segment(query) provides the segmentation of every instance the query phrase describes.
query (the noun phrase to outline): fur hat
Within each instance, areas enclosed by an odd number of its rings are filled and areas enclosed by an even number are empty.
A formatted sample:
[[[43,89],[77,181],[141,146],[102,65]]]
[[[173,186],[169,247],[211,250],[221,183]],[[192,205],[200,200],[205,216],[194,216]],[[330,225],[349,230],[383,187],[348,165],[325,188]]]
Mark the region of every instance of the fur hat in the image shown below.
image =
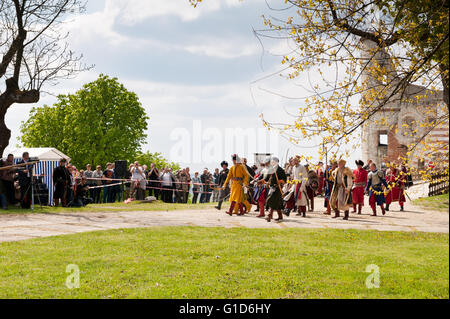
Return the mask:
[[[363,166],[364,166],[364,162],[361,160],[357,160],[355,161],[356,165]]]

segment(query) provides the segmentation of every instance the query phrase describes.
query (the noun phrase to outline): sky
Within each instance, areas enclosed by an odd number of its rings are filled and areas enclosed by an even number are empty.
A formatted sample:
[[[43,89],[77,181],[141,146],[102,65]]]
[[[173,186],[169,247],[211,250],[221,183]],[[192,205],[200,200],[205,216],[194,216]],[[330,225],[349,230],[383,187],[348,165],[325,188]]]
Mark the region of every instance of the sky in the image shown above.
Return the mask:
[[[248,158],[250,163],[254,162],[254,153],[271,153],[282,160],[295,154],[317,157],[317,148],[308,141],[299,146],[292,144],[275,132],[269,132],[263,126],[260,115],[271,122],[285,122],[293,120],[289,113],[295,113],[298,100],[281,98],[278,94],[298,97],[306,94],[298,84],[278,76],[282,69],[281,56],[290,52],[289,44],[281,40],[260,42],[252,30],[264,28],[262,14],[269,15],[273,13],[264,0],[206,0],[195,9],[185,0],[90,0],[84,14],[71,18],[65,26],[70,33],[70,44],[73,51],[83,54],[85,63],[96,65],[92,70],[79,74],[76,78],[63,81],[55,87],[45,88],[53,93],[74,93],[86,83],[93,81],[102,73],[117,78],[127,89],[136,93],[150,118],[147,142],[141,146],[143,151],[160,152],[165,157],[195,171],[207,167],[213,170],[224,159],[231,162],[230,155],[235,153]],[[20,123],[27,120],[31,107],[53,104],[56,100],[53,95],[44,94],[37,105],[14,105],[6,116],[7,125],[12,131],[11,148],[19,143]],[[282,6],[282,1],[267,1],[274,8]],[[355,160],[360,154],[354,152],[351,156]],[[300,77],[300,83],[308,80]]]

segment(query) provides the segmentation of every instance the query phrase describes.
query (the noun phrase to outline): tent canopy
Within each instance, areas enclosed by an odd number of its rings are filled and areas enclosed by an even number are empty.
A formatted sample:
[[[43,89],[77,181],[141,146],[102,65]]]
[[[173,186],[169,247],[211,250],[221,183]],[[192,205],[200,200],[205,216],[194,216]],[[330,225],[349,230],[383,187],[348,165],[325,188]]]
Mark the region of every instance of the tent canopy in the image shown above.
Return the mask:
[[[72,160],[66,155],[60,151],[55,148],[17,148],[5,153],[5,156],[9,154],[13,154],[15,159],[16,158],[21,158],[24,152],[28,152],[31,158],[37,158],[42,161],[58,161],[62,158],[64,158],[68,161]]]

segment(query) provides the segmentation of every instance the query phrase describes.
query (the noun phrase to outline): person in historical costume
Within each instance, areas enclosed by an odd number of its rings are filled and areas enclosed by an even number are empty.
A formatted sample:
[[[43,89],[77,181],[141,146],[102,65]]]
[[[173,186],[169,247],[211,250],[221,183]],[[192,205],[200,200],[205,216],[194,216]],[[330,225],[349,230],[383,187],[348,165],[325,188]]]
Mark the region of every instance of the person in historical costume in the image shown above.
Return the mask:
[[[337,167],[337,162],[335,161],[331,161],[330,166],[327,166],[325,170],[325,174],[324,195],[324,206],[327,210],[323,213],[326,215],[331,215],[331,210],[330,199],[334,184],[331,174]]]
[[[361,160],[355,161],[357,168],[353,172],[355,177],[353,190],[352,194],[353,198],[353,214],[357,211],[359,215],[362,214],[362,208],[364,205],[364,196],[367,183],[368,172],[363,168],[365,163]]]
[[[297,216],[301,216],[306,217],[306,212],[308,204],[309,198],[307,191],[308,173],[306,167],[300,164],[300,157],[295,157],[292,162],[293,164],[291,172],[292,176],[292,180],[295,186],[291,190],[291,195],[293,196],[295,205],[298,211]]]
[[[287,183],[283,186],[282,190],[284,205],[283,213],[287,216],[290,216],[291,211],[296,211],[296,199],[295,192],[297,184],[293,179],[294,175],[293,171],[295,164],[294,157],[290,157],[288,161],[285,166],[285,171],[287,178]]]
[[[269,213],[266,219],[269,223],[273,217],[273,211],[277,211],[278,217],[276,220],[279,221],[283,220],[283,213],[282,215],[283,205],[282,188],[286,182],[287,178],[284,170],[279,165],[279,159],[274,156],[271,160],[269,170],[268,168],[268,173],[264,179],[265,182],[269,189],[266,202],[266,205],[269,209]]]
[[[310,212],[314,212],[314,199],[317,191],[319,187],[319,179],[317,174],[315,170],[308,170],[308,175],[306,185],[306,191],[308,198],[308,207]]]
[[[386,172],[386,181],[388,184],[389,191],[386,196],[386,206],[385,210],[389,211],[391,202],[399,202],[400,207],[400,211],[404,211],[404,204],[406,200],[404,192],[407,181],[407,173],[405,167],[402,171],[397,167],[396,163],[392,163],[390,168]]]
[[[220,211],[224,200],[230,193],[230,188],[227,186],[226,188],[222,189],[227,178],[229,173],[228,164],[228,162],[224,161],[221,164],[222,169],[219,173],[219,176],[217,182],[219,188],[219,198],[218,205],[214,207]]]
[[[251,186],[249,182],[246,187],[244,189],[243,205],[244,209],[244,214],[248,214],[251,210],[252,206],[251,202],[251,198],[253,191],[251,188]],[[255,174],[253,170],[247,165],[247,161],[244,157],[242,160],[242,165],[246,171],[249,177],[249,181],[254,178]],[[235,214],[238,214],[238,206],[235,206],[234,211]]]
[[[289,176],[287,173],[287,183],[283,186],[282,190],[282,194],[284,202],[284,207],[283,212],[286,216],[290,216],[291,211],[296,209],[295,208],[295,197],[293,193],[293,189],[295,189],[295,185],[292,179],[291,174]]]
[[[222,189],[225,189],[231,181],[231,186],[230,201],[231,203],[229,211],[226,213],[231,216],[232,216],[235,206],[238,205],[239,211],[239,215],[245,215],[243,203],[244,199],[244,187],[247,187],[249,180],[249,175],[247,171],[244,167],[241,160],[238,155],[232,155],[233,166],[230,170],[223,186]]]
[[[285,166],[285,172],[287,177],[291,177],[292,179],[292,171],[295,164],[294,163],[294,157],[290,157],[288,161]]]
[[[371,207],[373,212],[372,216],[377,216],[376,206],[380,206],[383,216],[386,213],[384,208],[385,198],[383,187],[384,185],[387,189],[388,185],[384,177],[384,173],[380,170],[377,169],[376,164],[372,162],[370,165],[370,171],[368,175],[368,179],[366,189],[366,191],[369,195],[369,204]]]
[[[258,183],[259,180],[261,175],[262,175],[262,171],[265,167],[264,163],[260,163],[256,170],[255,169],[255,174],[254,178],[250,181],[250,185],[252,185],[253,191],[251,195],[251,203],[256,206],[255,212],[259,212],[260,211],[260,207],[258,201],[259,198],[261,194],[262,188]]]
[[[349,210],[352,205],[352,192],[354,176],[352,171],[346,166],[346,161],[342,159],[338,161],[338,166],[332,173],[332,177],[334,184],[330,200],[331,207],[335,213],[334,219],[340,217],[340,211],[344,211],[344,220],[349,220]]]
[[[53,174],[53,182],[55,186],[54,196],[54,200],[55,206],[58,206],[61,199],[62,206],[64,207],[67,205],[68,193],[68,188],[70,187],[71,179],[70,174],[66,166],[67,162],[66,159],[62,158],[59,163],[59,166],[54,169]]]
[[[259,175],[254,179],[256,179],[256,183],[254,200],[257,201],[259,209],[259,213],[258,218],[264,218],[265,216],[265,209],[267,197],[269,190],[267,186],[265,184],[265,180],[267,176],[268,178],[270,166],[271,157],[267,157],[264,162],[264,163],[261,164],[262,169]]]
[[[316,171],[316,173],[318,177],[319,184],[316,193],[317,196],[322,196],[324,192],[325,180],[325,173],[323,165],[323,162],[319,162]]]

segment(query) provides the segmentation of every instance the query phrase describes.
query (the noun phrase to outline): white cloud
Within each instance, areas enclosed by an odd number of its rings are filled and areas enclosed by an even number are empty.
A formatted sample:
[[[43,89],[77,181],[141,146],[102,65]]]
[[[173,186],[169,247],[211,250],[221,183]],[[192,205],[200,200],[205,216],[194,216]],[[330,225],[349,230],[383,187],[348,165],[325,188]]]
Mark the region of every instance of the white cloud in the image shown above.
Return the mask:
[[[198,54],[212,57],[227,58],[235,58],[239,57],[255,55],[259,52],[259,48],[257,43],[249,43],[243,39],[221,39],[214,38],[210,39],[205,39],[196,43],[180,47],[182,49],[194,54]]]
[[[119,7],[121,11],[119,21],[124,24],[133,25],[149,18],[161,16],[177,16],[183,21],[191,21],[197,19],[202,15],[209,12],[217,11],[225,7],[232,7],[241,5],[243,1],[237,0],[210,0],[204,1],[195,8],[190,4],[188,0],[167,0],[163,1],[157,0],[148,0],[144,1],[140,0],[107,0],[109,5]]]
[[[260,49],[257,42],[249,43],[245,36],[229,36],[224,38],[189,35],[185,38],[184,43],[174,43],[169,40],[163,41],[150,37],[140,38],[123,35],[113,29],[118,24],[132,25],[154,16],[178,15],[184,22],[198,17],[205,12],[218,10],[224,6],[235,6],[240,4],[240,0],[229,0],[223,1],[215,0],[207,1],[199,7],[193,9],[187,0],[173,0],[167,1],[153,0],[149,1],[127,0],[106,0],[103,11],[86,14],[70,19],[64,27],[70,34],[70,41],[73,46],[82,48],[92,43],[98,44],[103,43],[118,47],[122,47],[126,50],[156,49],[160,51],[183,51],[198,55],[228,59],[257,54]]]

